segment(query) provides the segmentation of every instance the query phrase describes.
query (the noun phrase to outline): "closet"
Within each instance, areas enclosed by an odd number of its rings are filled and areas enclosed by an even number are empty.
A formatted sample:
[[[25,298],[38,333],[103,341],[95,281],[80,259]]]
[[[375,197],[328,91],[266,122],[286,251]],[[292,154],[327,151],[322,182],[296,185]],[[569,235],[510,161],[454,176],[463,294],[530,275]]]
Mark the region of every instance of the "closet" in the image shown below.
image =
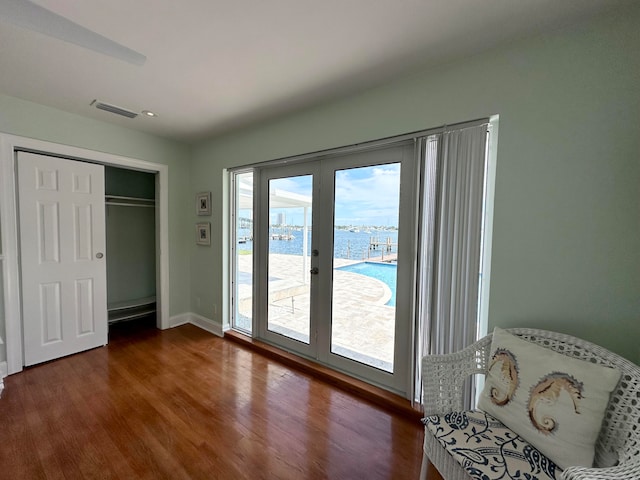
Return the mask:
[[[155,174],[106,166],[105,173],[106,239],[107,281],[107,304],[109,323],[155,316],[156,312],[156,219],[155,196]]]

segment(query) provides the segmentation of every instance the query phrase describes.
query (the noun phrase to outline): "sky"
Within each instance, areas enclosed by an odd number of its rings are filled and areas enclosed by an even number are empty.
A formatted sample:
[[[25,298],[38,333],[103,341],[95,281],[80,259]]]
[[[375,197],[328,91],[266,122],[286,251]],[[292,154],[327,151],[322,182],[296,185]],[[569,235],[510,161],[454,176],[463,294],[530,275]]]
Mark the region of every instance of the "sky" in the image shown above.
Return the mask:
[[[399,195],[400,181],[400,163],[355,168],[335,171],[335,196],[336,200],[335,219],[335,226],[398,226]],[[271,180],[271,187],[311,197],[312,189],[312,179],[310,175],[291,177]],[[272,209],[271,214],[271,223],[275,224],[278,220],[278,213],[285,212],[287,224],[292,225],[303,225],[303,208],[293,208],[291,209]]]

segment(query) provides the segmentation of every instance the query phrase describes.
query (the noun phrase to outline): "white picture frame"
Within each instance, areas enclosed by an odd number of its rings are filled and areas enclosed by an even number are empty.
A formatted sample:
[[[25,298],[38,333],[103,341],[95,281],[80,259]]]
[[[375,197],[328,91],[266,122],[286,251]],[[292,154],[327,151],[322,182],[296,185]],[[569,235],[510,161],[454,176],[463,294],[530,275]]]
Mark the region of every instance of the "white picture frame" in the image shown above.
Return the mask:
[[[197,215],[202,216],[206,216],[211,215],[211,192],[201,192],[196,195],[196,211]]]
[[[196,223],[196,244],[199,245],[209,246],[211,243],[211,237],[210,239],[211,231],[211,222],[205,222],[201,223]]]

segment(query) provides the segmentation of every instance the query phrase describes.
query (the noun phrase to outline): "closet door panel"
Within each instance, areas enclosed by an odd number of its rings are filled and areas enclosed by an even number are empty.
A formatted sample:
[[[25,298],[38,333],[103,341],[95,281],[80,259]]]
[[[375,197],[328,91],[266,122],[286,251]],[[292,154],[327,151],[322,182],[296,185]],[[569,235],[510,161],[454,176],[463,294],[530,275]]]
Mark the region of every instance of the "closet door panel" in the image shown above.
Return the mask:
[[[31,365],[107,344],[106,281],[104,195],[104,166],[30,153],[20,152],[17,159],[20,238],[20,253],[22,280],[23,322],[25,365]]]
[[[91,261],[93,257],[92,246],[92,210],[91,205],[74,205],[74,232],[75,236],[74,240],[75,252],[75,261]]]
[[[95,333],[95,319],[93,307],[93,298],[94,294],[93,279],[89,278],[76,280],[76,296],[75,303],[77,311],[77,335],[85,335]]]

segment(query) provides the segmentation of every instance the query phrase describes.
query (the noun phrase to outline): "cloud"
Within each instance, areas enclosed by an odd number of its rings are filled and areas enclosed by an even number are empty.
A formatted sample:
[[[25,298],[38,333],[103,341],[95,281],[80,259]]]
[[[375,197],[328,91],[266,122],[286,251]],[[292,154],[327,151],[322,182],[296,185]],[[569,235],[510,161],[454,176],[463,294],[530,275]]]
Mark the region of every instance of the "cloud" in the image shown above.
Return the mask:
[[[389,164],[341,171],[337,172],[335,188],[336,199],[335,222],[338,225],[352,224],[357,225],[397,225],[398,219],[400,180],[400,164]]]
[[[305,176],[280,178],[278,179],[272,179],[270,182],[270,187],[307,196],[312,196],[312,175],[305,175]]]
[[[398,220],[400,183],[400,164],[390,164],[339,170],[335,173],[335,225],[389,225],[398,226]],[[311,175],[283,178],[271,180],[271,187],[308,196],[312,194]],[[280,212],[286,212],[287,223],[302,225],[302,209],[273,209],[272,214],[272,223]]]

